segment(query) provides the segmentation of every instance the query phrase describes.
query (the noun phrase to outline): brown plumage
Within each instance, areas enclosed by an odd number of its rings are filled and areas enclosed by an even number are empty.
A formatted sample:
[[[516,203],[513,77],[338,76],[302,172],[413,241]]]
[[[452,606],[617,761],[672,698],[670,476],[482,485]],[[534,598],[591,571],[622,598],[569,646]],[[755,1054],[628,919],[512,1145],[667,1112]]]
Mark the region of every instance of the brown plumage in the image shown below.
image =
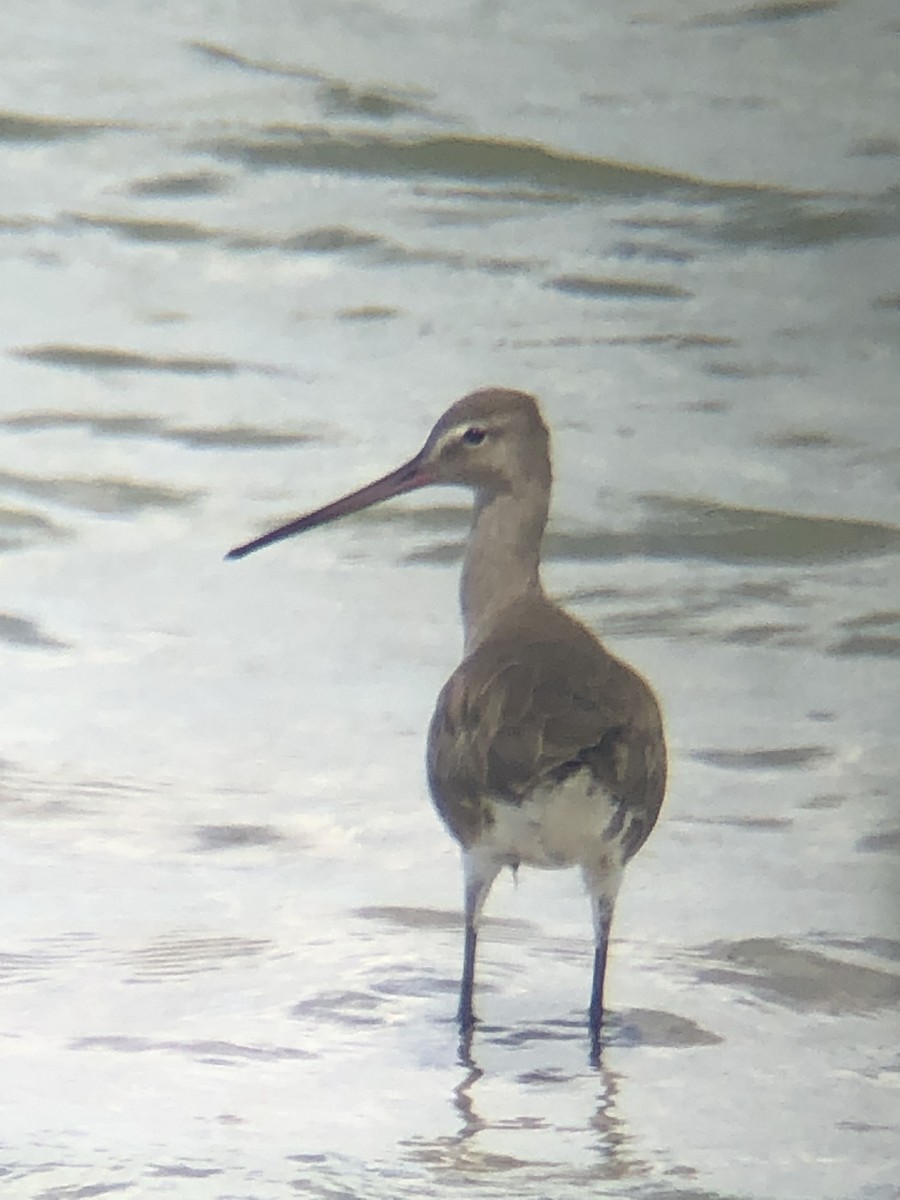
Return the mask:
[[[481,645],[457,668],[440,693],[428,737],[428,776],[435,804],[445,823],[464,848],[474,844],[490,821],[494,800],[517,805],[541,783],[556,785],[579,773],[610,793],[621,812],[624,859],[629,859],[642,846],[654,825],[663,799],[666,765],[659,710],[647,685],[635,672],[603,649],[587,629],[549,601],[531,600],[512,606],[502,632]]]
[[[666,749],[660,713],[653,693],[641,676],[607,651],[591,632],[546,597],[540,578],[540,550],[551,490],[549,436],[535,399],[520,392],[489,388],[461,399],[439,419],[420,453],[384,478],[230,552],[231,559],[404,492],[432,484],[460,484],[474,489],[475,509],[460,584],[466,656],[441,691],[428,736],[428,779],[435,807],[462,849],[465,882],[465,949],[458,1018],[466,1036],[474,1026],[473,993],[478,919],[493,881],[504,866],[580,867],[593,908],[595,951],[589,1019],[593,1057],[599,1055],[607,947],[615,899],[625,863],[640,849],[656,822],[666,787]]]

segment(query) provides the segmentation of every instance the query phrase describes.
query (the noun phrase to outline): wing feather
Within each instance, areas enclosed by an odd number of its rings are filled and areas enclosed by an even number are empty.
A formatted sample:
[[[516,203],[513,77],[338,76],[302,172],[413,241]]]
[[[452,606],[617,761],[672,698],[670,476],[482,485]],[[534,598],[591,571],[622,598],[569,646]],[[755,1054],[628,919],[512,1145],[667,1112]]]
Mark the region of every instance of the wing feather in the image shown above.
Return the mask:
[[[605,650],[588,631],[559,611],[554,611],[569,624],[566,638],[539,633],[496,638],[469,656],[449,679],[439,698],[429,734],[428,753],[429,781],[436,808],[462,845],[471,845],[491,818],[491,805],[498,800],[516,805],[540,785],[562,780],[575,771],[585,770],[623,805],[630,819],[626,858],[638,850],[655,823],[665,790],[666,761],[660,714],[653,693],[641,677]]]

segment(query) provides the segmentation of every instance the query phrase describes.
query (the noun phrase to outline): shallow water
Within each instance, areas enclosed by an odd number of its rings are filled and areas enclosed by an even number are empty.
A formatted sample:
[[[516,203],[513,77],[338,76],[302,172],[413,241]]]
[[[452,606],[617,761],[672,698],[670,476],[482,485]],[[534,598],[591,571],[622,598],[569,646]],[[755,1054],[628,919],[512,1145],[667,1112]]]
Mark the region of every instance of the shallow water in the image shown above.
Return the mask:
[[[271,3],[246,11],[215,6],[49,3],[40,18],[17,0],[0,17],[0,270],[0,565],[0,888],[1,1181],[10,1197],[175,1193],[193,1197],[584,1196],[886,1200],[899,1194],[900,834],[897,812],[900,293],[897,280],[900,20],[890,2],[556,6]],[[434,695],[460,653],[455,591],[467,498],[423,493],[236,565],[221,562],[227,547],[383,472],[417,449],[437,414],[457,395],[489,382],[535,391],[554,430],[558,485],[546,549],[548,585],[654,682],[667,714],[674,769],[664,818],[628,873],[618,909],[609,979],[610,1035],[600,1071],[587,1066],[588,911],[575,873],[527,873],[496,885],[480,950],[480,1026],[468,1063],[460,1063],[452,1017],[461,951],[458,858],[427,804],[421,749]]]

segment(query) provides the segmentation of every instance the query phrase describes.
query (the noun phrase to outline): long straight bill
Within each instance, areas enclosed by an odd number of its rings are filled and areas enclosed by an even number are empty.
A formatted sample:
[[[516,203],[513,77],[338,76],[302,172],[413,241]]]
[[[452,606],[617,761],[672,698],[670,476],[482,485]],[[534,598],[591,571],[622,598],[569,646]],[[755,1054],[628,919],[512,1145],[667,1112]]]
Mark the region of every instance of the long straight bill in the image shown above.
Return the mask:
[[[400,468],[354,492],[336,500],[313,512],[297,518],[229,551],[224,558],[228,560],[240,559],[257,550],[374,505],[392,497],[409,492],[429,484],[433,481],[422,465],[423,455],[419,454]]]

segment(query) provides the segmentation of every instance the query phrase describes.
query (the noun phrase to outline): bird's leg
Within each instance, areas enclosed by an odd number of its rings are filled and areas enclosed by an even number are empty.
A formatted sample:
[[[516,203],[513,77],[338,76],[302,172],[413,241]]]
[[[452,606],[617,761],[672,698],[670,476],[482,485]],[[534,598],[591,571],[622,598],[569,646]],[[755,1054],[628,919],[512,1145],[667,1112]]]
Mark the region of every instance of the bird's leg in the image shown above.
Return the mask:
[[[466,1034],[473,1028],[475,1021],[473,1002],[475,961],[476,957],[477,929],[475,923],[466,915],[463,967],[460,990],[458,1014],[458,1022],[461,1033]]]
[[[463,860],[465,887],[465,934],[463,968],[460,990],[458,1014],[458,1024],[463,1035],[470,1033],[475,1023],[473,1000],[478,921],[485,901],[501,865],[472,849],[464,849]]]
[[[609,939],[614,909],[615,896],[604,893],[596,893],[591,896],[594,925],[595,941],[591,994],[589,1012],[589,1028],[591,1044],[591,1061],[595,1063],[599,1061],[601,1046],[601,1035],[604,1013],[603,997]]]

